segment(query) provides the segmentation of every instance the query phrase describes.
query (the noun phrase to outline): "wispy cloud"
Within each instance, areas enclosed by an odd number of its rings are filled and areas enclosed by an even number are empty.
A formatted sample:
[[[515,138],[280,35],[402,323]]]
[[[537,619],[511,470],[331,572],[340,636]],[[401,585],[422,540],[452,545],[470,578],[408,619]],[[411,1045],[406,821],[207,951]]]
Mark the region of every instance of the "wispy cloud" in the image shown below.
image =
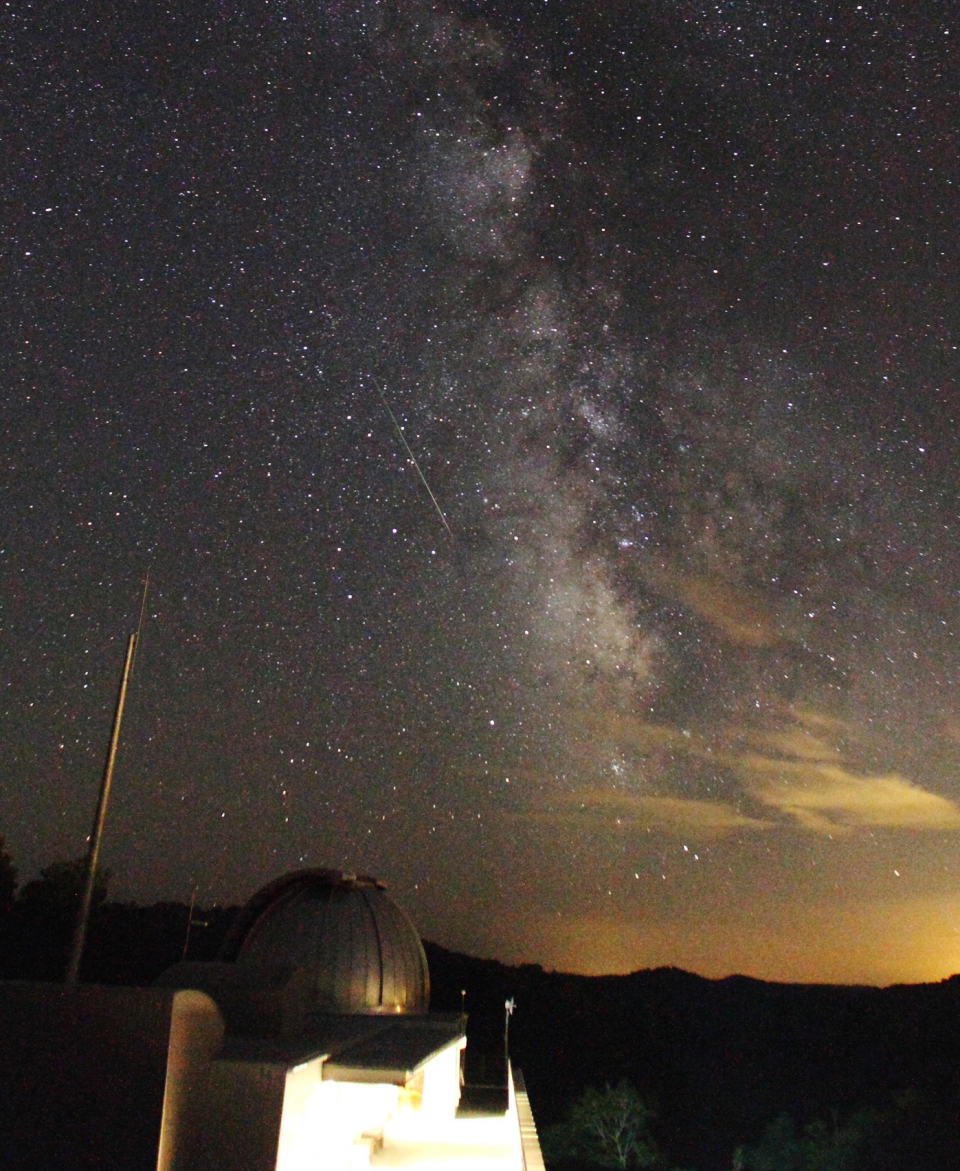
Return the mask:
[[[645,566],[643,574],[652,585],[678,598],[688,607],[723,633],[729,641],[737,645],[752,648],[772,648],[783,642],[783,630],[762,601],[740,586],[735,586],[718,575],[685,576],[662,566]]]
[[[808,761],[816,761],[828,763],[842,763],[842,755],[839,749],[822,738],[813,735],[803,728],[790,728],[785,730],[750,733],[747,737],[748,741],[761,748],[771,750],[784,757]]]
[[[849,832],[855,827],[890,828],[943,831],[960,829],[960,808],[954,802],[933,793],[895,774],[879,775],[858,775],[836,765],[803,761],[793,761],[746,754],[735,763],[750,794],[763,804],[788,814],[807,829],[830,834]]]
[[[591,738],[601,737],[623,749],[629,749],[643,756],[664,748],[688,749],[690,744],[690,734],[669,725],[645,720],[612,707],[608,707],[595,711],[582,710],[576,713],[576,721]]]
[[[814,709],[782,709],[773,728],[729,726],[712,734],[647,721],[611,707],[578,714],[586,753],[600,741],[624,755],[620,784],[608,790],[594,785],[562,800],[563,810],[554,817],[604,820],[674,832],[720,834],[746,829],[767,829],[779,825],[834,836],[849,834],[858,828],[927,831],[960,830],[960,804],[904,777],[893,768],[880,773],[868,765],[863,748],[874,742],[869,731]],[[727,786],[727,802],[685,797],[676,788],[686,769],[691,779],[712,776]],[[744,803],[728,800],[738,792]],[[639,792],[623,788],[632,783]]]
[[[573,792],[554,802],[554,807],[537,815],[541,818],[561,820],[568,824],[576,820],[591,820],[609,826],[655,828],[666,832],[716,835],[742,830],[765,830],[773,827],[773,822],[745,815],[729,803],[671,796],[637,794],[593,788]]]
[[[850,738],[858,738],[858,730],[853,724],[826,713],[809,708],[804,708],[793,706],[789,709],[791,715],[801,726],[817,728],[823,734],[829,733]]]

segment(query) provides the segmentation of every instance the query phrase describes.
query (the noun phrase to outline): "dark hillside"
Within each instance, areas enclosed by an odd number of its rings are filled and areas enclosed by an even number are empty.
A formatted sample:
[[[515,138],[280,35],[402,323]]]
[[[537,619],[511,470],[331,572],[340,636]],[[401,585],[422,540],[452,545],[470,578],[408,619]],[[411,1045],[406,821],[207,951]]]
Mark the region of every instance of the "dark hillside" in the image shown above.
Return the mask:
[[[885,1141],[890,1168],[960,1168],[960,977],[937,984],[886,988],[771,984],[738,976],[714,982],[674,969],[645,970],[624,976],[581,977],[472,959],[428,945],[436,1008],[459,1008],[461,988],[467,991],[471,1046],[502,1047],[505,998],[514,996],[518,1005],[510,1026],[511,1056],[524,1073],[539,1126],[558,1121],[583,1087],[629,1080],[656,1105],[659,1137],[677,1163],[707,1171],[729,1167],[732,1150],[740,1141],[753,1140],[781,1110],[800,1120],[847,1115],[869,1105],[886,1113],[893,1129]]]

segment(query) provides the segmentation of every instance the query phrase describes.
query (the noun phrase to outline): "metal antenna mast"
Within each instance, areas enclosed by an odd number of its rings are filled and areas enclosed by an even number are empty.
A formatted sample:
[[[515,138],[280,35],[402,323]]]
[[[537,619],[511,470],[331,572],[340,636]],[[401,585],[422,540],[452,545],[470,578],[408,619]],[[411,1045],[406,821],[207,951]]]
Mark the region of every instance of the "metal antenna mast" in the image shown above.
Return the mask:
[[[99,798],[90,838],[85,885],[77,918],[70,958],[65,979],[65,984],[74,985],[78,982],[79,969],[86,938],[93,896],[98,858],[119,740],[120,729],[127,689],[142,621],[149,579],[149,570],[144,583],[137,633],[130,633],[114,717],[110,742],[100,789]]]

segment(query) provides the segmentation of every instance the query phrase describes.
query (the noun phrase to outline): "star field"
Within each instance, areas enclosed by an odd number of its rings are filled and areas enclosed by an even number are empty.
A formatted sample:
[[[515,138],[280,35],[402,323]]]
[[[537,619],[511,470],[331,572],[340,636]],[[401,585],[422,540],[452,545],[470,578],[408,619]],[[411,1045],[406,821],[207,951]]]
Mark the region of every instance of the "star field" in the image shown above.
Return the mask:
[[[806,980],[940,979],[960,968],[960,782],[958,470],[958,30],[947,4],[633,3],[107,3],[9,3],[2,19],[2,457],[4,502],[0,541],[0,828],[23,874],[85,849],[125,644],[148,568],[151,582],[104,847],[119,898],[240,901],[272,876],[303,864],[379,874],[429,938],[465,950],[592,972],[670,963],[705,973]]]

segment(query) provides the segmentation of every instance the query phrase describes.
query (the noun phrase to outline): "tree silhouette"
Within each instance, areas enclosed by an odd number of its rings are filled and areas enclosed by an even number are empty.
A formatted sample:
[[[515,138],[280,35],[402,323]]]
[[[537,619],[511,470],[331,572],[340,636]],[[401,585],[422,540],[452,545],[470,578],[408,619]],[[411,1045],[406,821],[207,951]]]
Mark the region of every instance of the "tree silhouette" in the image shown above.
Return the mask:
[[[84,856],[67,861],[55,861],[40,871],[40,878],[23,885],[17,902],[23,909],[55,916],[68,915],[75,912],[79,904],[87,872],[88,859]],[[111,871],[98,867],[94,882],[93,907],[103,905],[107,897]]]
[[[867,1110],[855,1114],[842,1125],[836,1116],[829,1121],[818,1119],[798,1130],[789,1114],[781,1114],[768,1126],[759,1142],[754,1146],[739,1147],[735,1153],[733,1163],[735,1171],[853,1171],[862,1165],[862,1159],[878,1132],[880,1118],[875,1112]]]
[[[16,868],[2,836],[0,836],[0,915],[5,915],[11,910],[18,883],[18,876]]]
[[[548,1129],[544,1136],[544,1152],[549,1162],[580,1160],[593,1166],[622,1171],[651,1166],[657,1159],[656,1145],[648,1128],[652,1112],[632,1085],[624,1081],[615,1087],[607,1086],[602,1090],[588,1088],[580,1099],[572,1105],[568,1122]]]
[[[63,978],[86,875],[87,859],[83,857],[67,861],[55,861],[40,871],[40,877],[22,886],[9,914],[4,953],[0,959],[0,971],[5,977],[56,980]],[[95,915],[106,901],[110,872],[98,868],[94,886],[93,909]]]

